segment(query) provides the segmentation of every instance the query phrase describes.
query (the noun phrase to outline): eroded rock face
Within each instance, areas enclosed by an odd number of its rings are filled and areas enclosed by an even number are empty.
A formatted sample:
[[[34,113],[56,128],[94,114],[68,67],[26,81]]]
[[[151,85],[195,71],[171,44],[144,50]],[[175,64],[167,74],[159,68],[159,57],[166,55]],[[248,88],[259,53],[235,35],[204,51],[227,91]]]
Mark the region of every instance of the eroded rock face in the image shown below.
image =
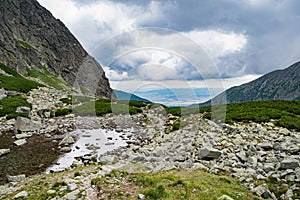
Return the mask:
[[[105,97],[109,98],[114,95],[108,81],[100,64],[86,52],[78,41],[61,21],[54,18],[50,12],[44,8],[35,0],[2,0],[0,6],[0,27],[1,31],[0,40],[0,62],[1,62],[13,68],[23,75],[27,76],[27,68],[34,69],[40,71],[46,69],[53,74],[60,77],[72,86],[76,85],[87,89],[92,93],[99,97]]]

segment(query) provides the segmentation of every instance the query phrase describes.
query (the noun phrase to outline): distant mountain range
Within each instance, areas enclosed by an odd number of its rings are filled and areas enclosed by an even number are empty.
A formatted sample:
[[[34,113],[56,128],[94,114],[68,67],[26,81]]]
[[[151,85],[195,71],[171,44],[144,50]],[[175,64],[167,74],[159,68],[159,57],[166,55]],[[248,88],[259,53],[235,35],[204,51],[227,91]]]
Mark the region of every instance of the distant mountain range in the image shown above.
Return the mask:
[[[132,100],[144,102],[150,102],[149,100],[142,98],[134,94],[128,93],[120,90],[116,90],[114,89],[113,91],[115,95],[116,95],[118,100]]]
[[[225,91],[214,98],[204,103],[200,104],[200,106],[207,106],[213,104],[220,104],[224,103],[231,104],[229,103],[248,102],[252,101],[273,100],[300,100],[300,62],[298,62],[285,69],[273,71],[257,79],[245,84],[238,86],[233,87]]]

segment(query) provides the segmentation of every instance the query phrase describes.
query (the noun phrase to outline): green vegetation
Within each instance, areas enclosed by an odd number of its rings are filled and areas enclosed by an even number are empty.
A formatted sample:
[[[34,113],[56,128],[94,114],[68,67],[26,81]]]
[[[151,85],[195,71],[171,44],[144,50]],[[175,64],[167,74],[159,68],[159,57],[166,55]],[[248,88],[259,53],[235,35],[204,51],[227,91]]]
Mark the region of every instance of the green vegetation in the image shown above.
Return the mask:
[[[27,49],[29,49],[33,48],[31,45],[24,41],[20,40],[18,40],[19,44],[24,48]]]
[[[30,107],[31,109],[31,104],[26,101],[26,99],[21,96],[14,96],[12,97],[5,98],[1,100],[0,101],[0,106],[1,104],[0,113],[0,117],[6,116],[7,119],[17,118],[15,117],[20,116],[27,117],[27,114],[23,113],[16,113],[17,106],[18,107],[23,106]]]
[[[232,104],[227,105],[226,118],[226,123],[231,123],[235,121],[242,122],[249,122],[251,121],[260,123],[261,122],[270,122],[271,120],[275,120],[275,125],[281,126],[290,129],[294,129],[298,131],[300,130],[300,101],[283,101],[279,100],[277,101],[263,101],[251,102]]]
[[[260,185],[264,183],[268,185],[270,191],[274,193],[276,197],[280,197],[281,195],[285,194],[292,185],[296,185],[296,187],[300,187],[300,185],[299,183],[291,182],[287,182],[283,180],[276,180],[278,179],[271,177],[266,178],[268,179],[262,180],[256,180],[256,182],[254,182],[255,186],[256,186]],[[300,197],[300,190],[295,190],[293,194],[294,194],[293,199],[299,199]]]
[[[227,195],[234,199],[260,199],[256,197],[236,180],[226,176],[219,176],[207,173],[201,170],[173,170],[156,173],[136,173],[130,174],[126,172],[113,170],[111,173],[102,178],[97,178],[92,180],[92,184],[97,186],[98,190],[101,191],[99,198],[104,199],[108,198],[115,199],[125,198],[128,199],[137,199],[138,194],[144,194],[146,199],[195,199],[199,200],[206,199],[217,199],[223,195]]]
[[[13,76],[8,76],[1,74],[0,75],[0,88],[3,88],[7,90],[11,90],[19,92],[26,93],[33,89],[40,87],[44,86],[43,85],[33,81],[27,79],[23,77],[14,70],[8,67],[1,63],[0,64],[0,68],[8,74],[12,75]]]
[[[274,101],[260,101],[230,104],[226,105],[226,111],[224,105],[215,105],[213,109],[214,113],[214,118],[218,120],[219,115],[221,118],[225,111],[226,115],[225,123],[242,122],[257,122],[257,123],[274,121],[275,125],[276,125],[290,129],[294,129],[300,132],[300,101],[290,101],[276,100]],[[211,107],[189,108],[175,107],[170,108],[165,108],[166,112],[174,115],[179,116],[197,113],[203,113],[205,118],[211,119],[212,109]]]
[[[73,109],[69,108],[65,108],[56,110],[56,116],[60,116],[69,114],[73,112],[74,114],[82,116],[102,116],[109,113],[118,114],[130,114],[132,115],[137,114],[142,112],[142,107],[146,107],[148,104],[143,102],[133,101],[123,101],[107,99],[95,99],[91,97],[81,96],[73,96],[73,98],[69,97],[67,98],[61,99],[62,102],[67,104],[69,105],[73,105],[74,107]]]
[[[75,114],[85,116],[93,115],[100,116],[110,113],[119,114],[134,114],[141,113],[142,111],[140,107],[131,106],[121,101],[113,101],[112,103],[110,99],[96,99],[98,100],[90,101],[86,102],[74,108],[73,111]]]
[[[57,77],[49,72],[43,65],[42,67],[42,72],[38,71],[34,69],[27,69],[27,75],[30,77],[37,78],[39,79],[49,86],[56,88],[56,89],[61,90],[63,89],[62,85],[66,85],[66,83],[65,82],[61,80]]]

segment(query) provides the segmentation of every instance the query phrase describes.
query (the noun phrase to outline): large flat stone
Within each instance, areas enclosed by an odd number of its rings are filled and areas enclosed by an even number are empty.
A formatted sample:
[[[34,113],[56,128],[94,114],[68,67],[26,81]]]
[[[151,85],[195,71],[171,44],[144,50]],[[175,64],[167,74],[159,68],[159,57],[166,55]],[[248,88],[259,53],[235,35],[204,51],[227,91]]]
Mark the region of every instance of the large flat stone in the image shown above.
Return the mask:
[[[10,149],[0,149],[0,156],[10,153]]]
[[[32,136],[32,133],[20,133],[22,134],[17,134],[15,135],[17,139],[21,139],[28,138]]]
[[[11,182],[19,182],[25,180],[26,176],[23,174],[22,175],[12,176],[7,176],[8,181]]]
[[[23,145],[27,143],[26,139],[20,139],[18,140],[17,140],[13,143],[18,146],[19,146]]]
[[[201,150],[200,148],[198,155],[199,159],[204,160],[211,160],[216,159],[220,157],[221,153],[219,150],[210,148],[202,148]]]
[[[299,167],[299,161],[294,159],[284,159],[280,164],[280,169],[297,169],[295,168]]]

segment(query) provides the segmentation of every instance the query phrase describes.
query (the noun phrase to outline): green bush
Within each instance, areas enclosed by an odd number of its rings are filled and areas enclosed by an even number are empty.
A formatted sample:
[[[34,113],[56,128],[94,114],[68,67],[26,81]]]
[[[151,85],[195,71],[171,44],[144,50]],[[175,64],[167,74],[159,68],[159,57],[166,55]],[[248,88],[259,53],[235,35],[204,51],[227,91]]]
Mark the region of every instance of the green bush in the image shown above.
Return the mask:
[[[60,116],[64,116],[69,114],[72,113],[72,109],[70,108],[64,108],[62,109],[58,109],[55,111],[55,115],[56,117]]]
[[[240,103],[228,104],[226,107],[226,116],[225,123],[240,122],[255,122],[259,123],[264,122],[269,122],[274,119],[276,125],[291,129],[300,130],[300,100],[294,101],[289,101],[277,100],[275,101],[260,101]],[[211,113],[212,107],[204,107],[200,108],[200,112],[205,113],[204,117],[210,119],[211,117]]]
[[[7,66],[2,63],[0,63],[0,68],[5,72],[8,74],[9,74],[16,77],[20,77],[20,74],[19,74],[14,70],[11,68]]]
[[[26,99],[20,96],[13,96],[15,97],[10,97],[0,100],[0,104],[2,107],[0,110],[0,117],[7,116],[8,119],[14,118],[18,116],[27,116],[26,114],[22,113],[17,113],[15,112],[17,108],[18,107],[23,106],[30,107],[31,109],[32,105],[26,101]]]

